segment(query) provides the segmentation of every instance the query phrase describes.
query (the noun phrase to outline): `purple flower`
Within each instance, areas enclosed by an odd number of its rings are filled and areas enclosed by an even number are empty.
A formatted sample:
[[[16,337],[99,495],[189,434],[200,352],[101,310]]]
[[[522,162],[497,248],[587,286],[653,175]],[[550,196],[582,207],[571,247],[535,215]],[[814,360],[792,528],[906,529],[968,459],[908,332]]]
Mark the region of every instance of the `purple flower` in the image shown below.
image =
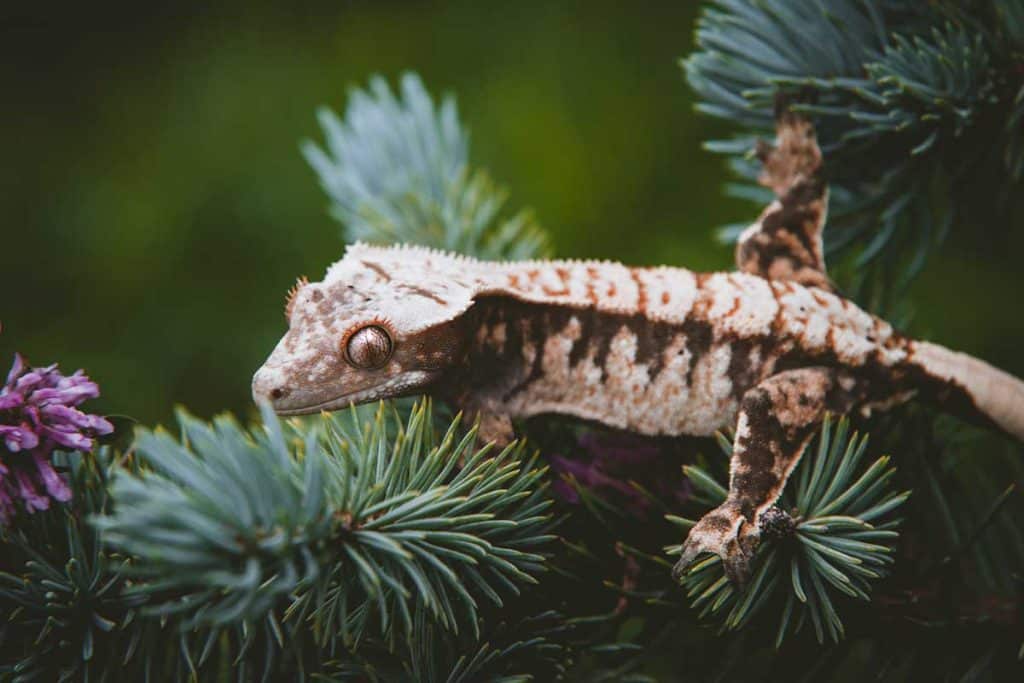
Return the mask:
[[[50,501],[67,502],[71,497],[71,491],[63,477],[54,468],[50,459],[55,449],[92,450],[96,436],[112,433],[114,427],[103,417],[85,413],[77,408],[83,401],[99,396],[99,387],[80,370],[69,376],[62,375],[55,365],[39,368],[28,368],[23,358],[17,353],[5,384],[0,389],[0,525],[6,525],[16,512],[18,501],[26,512],[49,509]]]

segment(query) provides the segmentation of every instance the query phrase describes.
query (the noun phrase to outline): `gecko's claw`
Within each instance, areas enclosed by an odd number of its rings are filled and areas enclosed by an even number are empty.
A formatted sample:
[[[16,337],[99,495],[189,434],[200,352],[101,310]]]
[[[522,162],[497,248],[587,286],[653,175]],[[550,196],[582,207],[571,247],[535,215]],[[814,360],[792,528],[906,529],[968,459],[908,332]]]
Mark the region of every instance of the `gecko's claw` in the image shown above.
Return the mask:
[[[744,533],[745,529],[750,526],[738,511],[723,505],[707,514],[691,529],[683,547],[681,557],[672,569],[673,578],[678,582],[682,580],[692,563],[703,553],[710,553],[720,556],[726,575],[733,584],[741,587],[745,585],[750,576],[753,552],[757,544],[756,534]]]

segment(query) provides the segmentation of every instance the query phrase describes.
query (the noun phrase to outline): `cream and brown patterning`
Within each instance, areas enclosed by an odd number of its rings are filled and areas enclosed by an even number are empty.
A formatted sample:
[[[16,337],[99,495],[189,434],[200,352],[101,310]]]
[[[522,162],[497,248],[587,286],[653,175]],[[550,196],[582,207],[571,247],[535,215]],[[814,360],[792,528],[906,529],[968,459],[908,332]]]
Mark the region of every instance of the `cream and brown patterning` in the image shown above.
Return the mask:
[[[737,250],[738,272],[704,274],[673,267],[633,268],[612,262],[566,261],[490,263],[416,247],[352,245],[320,282],[300,281],[289,295],[286,312],[290,328],[253,379],[253,394],[282,414],[308,413],[410,394],[431,393],[480,419],[480,438],[502,442],[514,438],[516,419],[545,414],[572,416],[645,435],[710,435],[723,428],[736,428],[728,499],[689,531],[677,574],[703,551],[721,555],[730,578],[743,582],[759,538],[762,516],[776,502],[805,445],[826,413],[883,410],[916,394],[1024,440],[1024,383],[979,360],[896,334],[891,326],[835,293],[824,270],[821,237],[827,200],[820,155],[810,123],[783,112],[778,121],[778,145],[759,148],[766,169],[762,179],[779,197],[743,235]]]

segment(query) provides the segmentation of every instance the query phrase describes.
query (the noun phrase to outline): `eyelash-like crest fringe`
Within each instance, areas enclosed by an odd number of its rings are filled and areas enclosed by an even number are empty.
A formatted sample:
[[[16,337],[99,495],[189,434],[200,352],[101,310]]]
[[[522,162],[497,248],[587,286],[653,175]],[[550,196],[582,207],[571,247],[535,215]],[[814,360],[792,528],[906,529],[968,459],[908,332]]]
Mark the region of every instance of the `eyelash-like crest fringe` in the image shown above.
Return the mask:
[[[295,297],[303,287],[309,284],[309,280],[306,276],[302,276],[297,279],[295,283],[288,291],[286,296],[285,313],[286,319],[290,320]]]

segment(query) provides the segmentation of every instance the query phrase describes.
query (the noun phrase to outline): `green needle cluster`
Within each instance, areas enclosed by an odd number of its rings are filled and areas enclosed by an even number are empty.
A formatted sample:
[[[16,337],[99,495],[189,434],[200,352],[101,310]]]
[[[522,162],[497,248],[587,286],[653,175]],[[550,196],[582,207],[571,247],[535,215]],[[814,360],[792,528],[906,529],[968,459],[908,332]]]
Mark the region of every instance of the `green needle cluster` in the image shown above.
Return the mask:
[[[989,210],[986,230],[1006,231],[1024,173],[1024,78],[1018,64],[1024,47],[1024,4],[1019,0],[967,2],[918,2],[914,0],[830,0],[819,2],[791,2],[787,0],[713,0],[701,16],[696,36],[698,49],[683,62],[688,81],[698,96],[697,109],[736,124],[736,138],[705,143],[708,149],[728,155],[735,171],[747,182],[729,188],[734,195],[765,203],[767,193],[750,185],[760,167],[749,158],[756,137],[770,138],[776,97],[782,93],[795,109],[813,117],[832,187],[829,230],[825,233],[827,251],[843,258],[832,260],[849,290],[877,308],[890,307],[954,226],[975,231],[977,223],[957,220],[980,198]],[[732,240],[744,225],[723,228],[722,236]]]
[[[501,605],[545,570],[544,548],[552,539],[541,468],[515,444],[500,451],[475,446],[475,428],[461,434],[457,418],[438,439],[434,432],[429,402],[412,407],[407,419],[382,403],[371,420],[361,421],[358,413],[283,424],[266,410],[262,427],[247,431],[231,418],[217,418],[211,425],[179,412],[180,438],[163,431],[140,431],[135,442],[136,473],[120,470],[110,486],[116,508],[94,519],[107,545],[131,559],[123,571],[148,598],[143,614],[177,621],[182,632],[201,634],[193,665],[201,669],[227,632],[244,652],[259,638],[260,645],[286,652],[305,638],[330,656],[373,641],[394,651],[420,625],[454,633],[464,628],[477,636],[482,605]]]

